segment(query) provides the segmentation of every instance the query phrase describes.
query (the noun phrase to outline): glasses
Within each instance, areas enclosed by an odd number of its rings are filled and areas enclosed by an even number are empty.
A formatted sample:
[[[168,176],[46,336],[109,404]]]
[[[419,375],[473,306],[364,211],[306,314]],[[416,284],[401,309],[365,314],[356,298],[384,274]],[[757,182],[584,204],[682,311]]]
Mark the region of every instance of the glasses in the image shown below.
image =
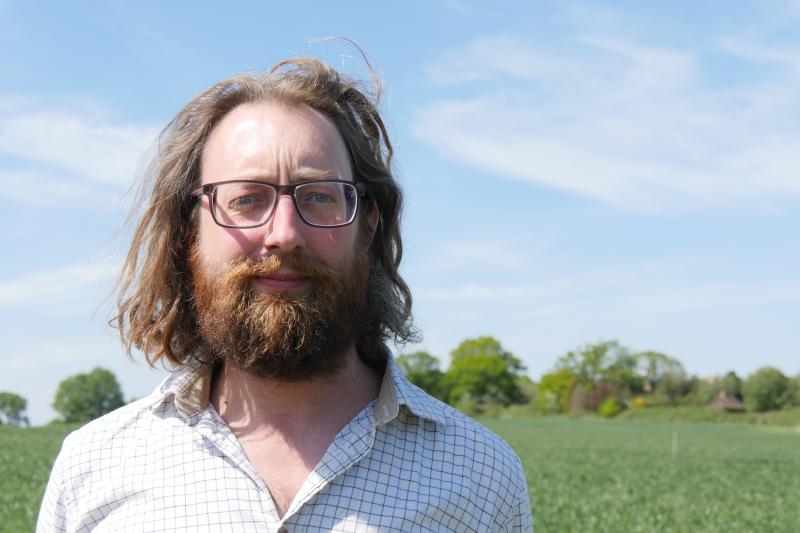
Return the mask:
[[[358,199],[365,195],[365,184],[339,180],[317,180],[287,185],[279,185],[265,182],[248,180],[233,180],[206,184],[190,193],[192,197],[199,198],[203,195],[208,195],[213,219],[219,226],[242,229],[259,227],[265,224],[273,213],[280,197],[285,194],[291,196],[298,213],[305,224],[315,227],[338,227],[347,225],[353,222],[358,206]]]

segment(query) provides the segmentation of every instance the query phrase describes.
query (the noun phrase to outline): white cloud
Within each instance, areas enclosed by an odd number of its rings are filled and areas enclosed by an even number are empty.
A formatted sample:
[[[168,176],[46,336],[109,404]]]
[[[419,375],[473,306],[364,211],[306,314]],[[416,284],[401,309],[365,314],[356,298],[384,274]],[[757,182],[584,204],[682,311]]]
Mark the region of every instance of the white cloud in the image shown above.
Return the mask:
[[[71,206],[77,209],[84,209],[88,207],[106,207],[119,203],[122,197],[120,193],[113,193],[96,186],[78,181],[55,178],[39,172],[23,171],[6,171],[0,170],[0,195],[15,202],[38,207],[61,206]]]
[[[114,277],[117,273],[115,266],[107,262],[96,261],[77,265],[55,267],[51,270],[40,271],[10,279],[0,281],[0,309],[7,308],[14,309],[25,306],[40,306],[49,302],[80,298],[82,292],[92,288],[97,288],[103,283]]]
[[[127,186],[133,181],[142,157],[155,141],[159,129],[149,125],[127,124],[110,120],[99,110],[87,105],[57,108],[14,97],[3,97],[4,102],[0,106],[0,151],[29,161],[34,164],[43,164],[57,168],[98,183]]]
[[[459,85],[471,96],[431,102],[421,107],[415,117],[417,135],[448,158],[488,172],[571,192],[630,210],[649,212],[717,208],[772,209],[800,199],[800,128],[793,118],[800,114],[800,96],[787,73],[736,87],[715,87],[706,81],[698,52],[650,46],[604,37],[583,37],[562,49],[541,47],[526,40],[502,37],[476,41],[459,53],[451,53],[427,69],[432,82]],[[748,59],[797,63],[790,51],[749,49]],[[745,49],[736,49],[741,57]]]

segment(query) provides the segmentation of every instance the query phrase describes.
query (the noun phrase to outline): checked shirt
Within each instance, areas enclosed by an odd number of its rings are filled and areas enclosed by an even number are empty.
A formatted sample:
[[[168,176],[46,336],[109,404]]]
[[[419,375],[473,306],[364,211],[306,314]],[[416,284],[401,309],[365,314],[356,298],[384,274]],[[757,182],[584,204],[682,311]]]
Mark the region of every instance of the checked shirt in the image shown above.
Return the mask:
[[[378,396],[339,432],[314,470],[309,475],[283,517],[279,517],[267,487],[248,460],[235,436],[209,402],[211,367],[185,368],[170,375],[152,394],[87,424],[67,437],[52,471],[37,524],[37,532],[182,532],[189,531],[286,533],[311,531],[376,532],[453,531],[461,532],[532,531],[532,519],[525,477],[518,457],[502,439],[464,415],[424,393],[407,381],[390,356]]]

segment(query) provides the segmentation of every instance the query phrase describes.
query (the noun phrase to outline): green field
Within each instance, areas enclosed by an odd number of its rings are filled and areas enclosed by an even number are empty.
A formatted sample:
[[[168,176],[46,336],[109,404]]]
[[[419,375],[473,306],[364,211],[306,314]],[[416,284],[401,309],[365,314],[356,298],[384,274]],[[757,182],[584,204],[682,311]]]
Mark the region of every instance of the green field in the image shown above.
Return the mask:
[[[537,531],[797,531],[800,523],[800,433],[790,430],[738,425],[559,419],[493,420],[483,421],[508,440],[520,456],[526,469]],[[32,530],[41,496],[52,462],[69,427],[19,429],[0,426],[0,531],[21,532]]]
[[[517,421],[507,420],[488,421],[487,425],[507,439],[522,458],[528,480],[537,531],[800,531],[800,433],[791,430],[739,425],[551,419]],[[673,456],[673,437],[677,444]]]
[[[24,532],[33,530],[37,513],[50,470],[64,438],[76,426],[60,425],[23,429],[0,425],[0,532]]]

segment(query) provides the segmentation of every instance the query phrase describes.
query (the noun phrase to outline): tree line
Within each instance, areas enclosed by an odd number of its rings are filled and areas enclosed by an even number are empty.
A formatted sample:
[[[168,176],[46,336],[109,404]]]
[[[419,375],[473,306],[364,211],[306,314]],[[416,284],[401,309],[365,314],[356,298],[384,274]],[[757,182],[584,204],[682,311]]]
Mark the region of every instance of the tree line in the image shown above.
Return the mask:
[[[800,406],[800,376],[788,377],[779,370],[768,366],[762,367],[743,379],[734,372],[705,379],[688,374],[678,359],[656,351],[633,352],[616,341],[605,341],[586,345],[567,352],[558,358],[552,370],[535,383],[526,375],[524,364],[491,336],[465,340],[452,351],[450,365],[446,371],[441,371],[439,359],[424,350],[397,356],[397,362],[411,382],[449,404],[471,415],[496,415],[504,408],[515,405],[526,405],[529,412],[548,414],[579,412],[592,412],[613,417],[624,409],[663,406],[705,406],[711,404],[721,409],[760,412]]]
[[[720,376],[703,379],[687,373],[679,360],[657,351],[633,352],[616,341],[607,341],[584,345],[559,356],[552,370],[535,383],[527,376],[524,364],[495,338],[485,336],[464,340],[452,351],[448,368],[443,371],[439,359],[425,350],[398,355],[396,361],[410,381],[432,395],[472,416],[484,415],[495,416],[508,407],[523,406],[529,412],[544,414],[592,412],[611,417],[625,409],[661,406],[701,406],[713,404],[721,409],[760,412],[800,406],[800,376],[788,377],[776,368],[764,366],[743,379],[732,371]],[[61,422],[84,423],[124,405],[123,394],[115,375],[107,369],[97,368],[90,372],[69,377],[60,383],[52,404]],[[0,392],[0,424],[28,425],[27,400],[12,392]]]

